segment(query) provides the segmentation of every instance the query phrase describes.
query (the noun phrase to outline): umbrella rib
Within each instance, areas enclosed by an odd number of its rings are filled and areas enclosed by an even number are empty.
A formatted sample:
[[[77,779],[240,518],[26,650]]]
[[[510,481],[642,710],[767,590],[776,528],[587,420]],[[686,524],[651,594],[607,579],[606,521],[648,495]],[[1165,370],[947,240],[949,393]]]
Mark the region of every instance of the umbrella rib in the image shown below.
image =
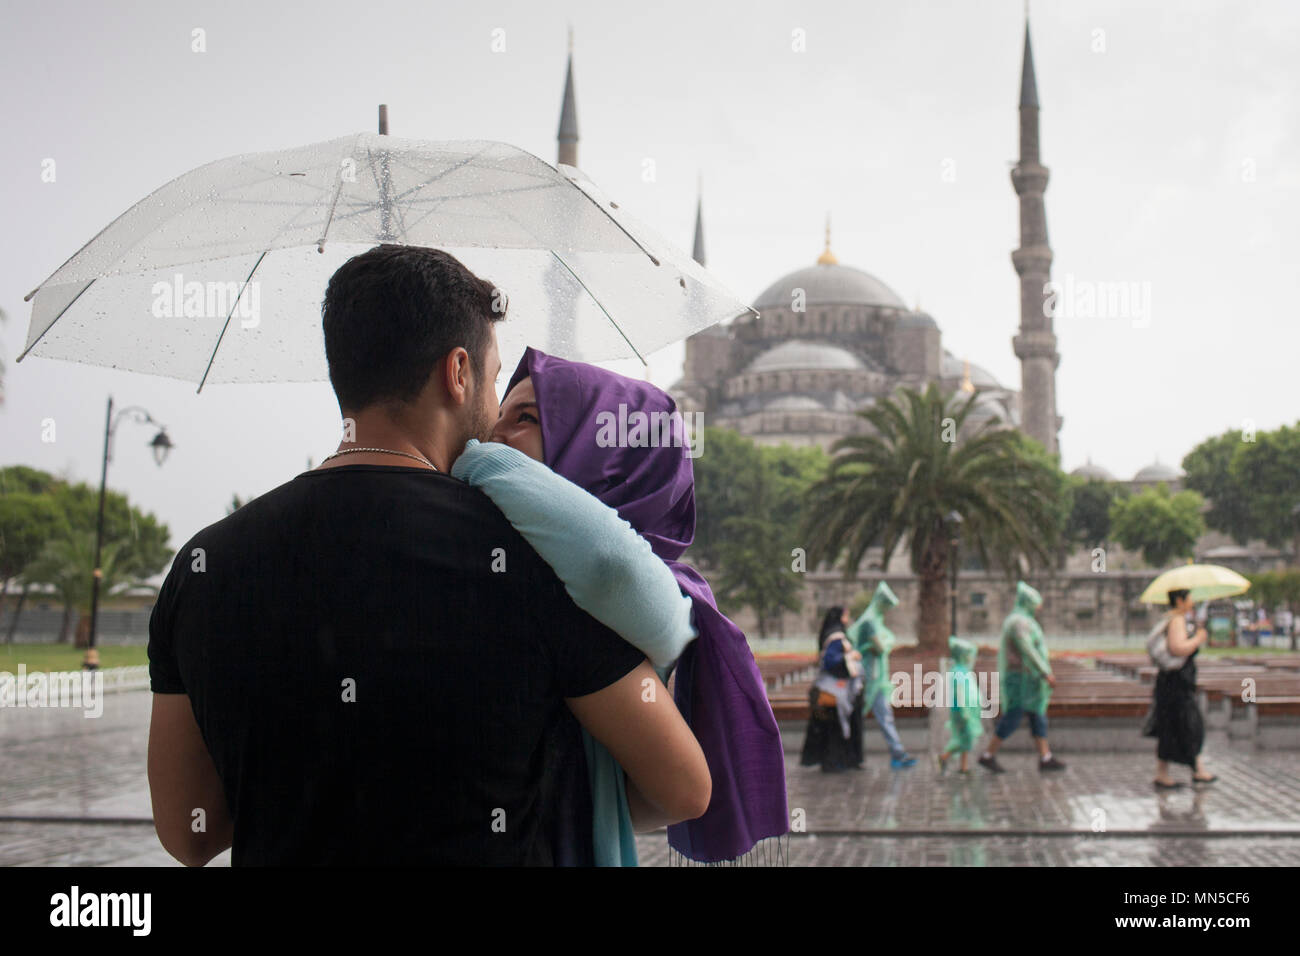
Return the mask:
[[[340,167],[339,179],[334,192],[326,222],[318,241],[317,246],[318,253],[323,253],[327,234],[333,220],[343,184],[342,170]]]
[[[53,326],[97,280],[92,278],[86,284],[77,294],[46,327],[37,338],[29,347],[25,348],[15,361],[19,362],[37,346],[45,335]],[[40,286],[38,289],[33,291],[33,296],[40,290]]]
[[[447,195],[432,197],[420,201],[434,205],[418,219],[413,222],[412,227],[417,226],[427,218],[439,212],[439,207],[450,200],[477,199],[482,201],[486,198],[533,191],[540,189],[554,189],[561,185],[553,182],[547,182],[531,185],[499,190],[492,190],[476,194]],[[495,212],[499,213],[505,211],[495,206],[488,206]],[[524,231],[536,238],[532,231],[525,228]],[[483,216],[484,220],[491,221],[491,216]],[[468,214],[461,214],[467,218]],[[516,219],[516,223],[523,225]]]
[[[621,230],[651,261],[656,266],[660,265],[659,260],[644,247],[616,218],[611,215],[590,195],[572,180],[568,180],[576,191],[586,198],[611,222]]]
[[[223,326],[197,390],[200,394],[212,367],[217,352],[229,326],[231,318],[242,296],[243,292],[251,281],[253,275],[270,250],[264,250],[259,256],[234,301]]]
[[[649,365],[647,361],[623,331],[617,322],[598,299],[562,257],[557,254],[554,250],[550,250],[553,256],[573,277],[606,317],[637,357],[645,365]]]
[[[318,253],[323,254],[326,237],[333,220],[344,181],[343,171],[345,162],[339,162],[338,179],[332,199],[327,220],[317,244]],[[356,147],[360,139],[360,134],[353,140],[353,151]]]

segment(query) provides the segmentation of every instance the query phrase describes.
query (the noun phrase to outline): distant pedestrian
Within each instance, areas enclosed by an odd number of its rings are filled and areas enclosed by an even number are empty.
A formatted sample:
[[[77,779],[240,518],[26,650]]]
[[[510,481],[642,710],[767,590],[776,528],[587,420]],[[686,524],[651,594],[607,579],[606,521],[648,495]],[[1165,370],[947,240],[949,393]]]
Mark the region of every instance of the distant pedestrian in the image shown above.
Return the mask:
[[[989,747],[978,762],[993,773],[1005,772],[995,758],[1001,745],[1018,727],[1026,715],[1040,756],[1038,768],[1042,771],[1063,770],[1066,766],[1052,755],[1047,737],[1047,707],[1056,681],[1051,669],[1042,628],[1034,617],[1042,602],[1042,595],[1023,581],[1017,583],[1016,601],[1003,626],[999,656],[999,666],[1003,711]]]
[[[1177,789],[1185,786],[1169,777],[1169,762],[1193,767],[1193,783],[1211,784],[1218,778],[1205,769],[1201,751],[1204,741],[1204,723],[1196,698],[1197,673],[1195,659],[1199,649],[1208,639],[1208,632],[1203,622],[1204,606],[1194,633],[1189,636],[1185,617],[1193,608],[1188,590],[1176,590],[1169,593],[1170,609],[1148,636],[1147,651],[1159,670],[1153,692],[1153,704],[1144,729],[1144,736],[1157,738],[1157,769],[1154,785],[1159,790]]]
[[[891,702],[893,687],[889,666],[889,655],[896,643],[896,637],[884,622],[884,613],[898,605],[899,599],[886,582],[881,581],[863,614],[848,627],[848,635],[854,646],[862,653],[866,672],[866,685],[863,696],[863,705],[872,712],[890,750],[892,769],[905,769],[916,765],[916,760],[907,753],[896,727]]]
[[[970,642],[953,636],[949,640],[949,649],[953,662],[953,670],[948,676],[947,686],[950,714],[946,727],[949,733],[948,745],[937,758],[941,775],[946,769],[947,761],[953,753],[960,753],[960,773],[969,773],[969,755],[982,735],[981,713],[982,707],[977,679],[973,670],[978,648]]]
[[[862,655],[852,646],[844,630],[849,622],[847,610],[841,606],[832,606],[824,615],[819,636],[820,660],[819,674],[810,692],[810,717],[801,759],[802,766],[821,764],[823,772],[831,773],[860,768],[862,764],[862,745],[861,741],[863,676]]]

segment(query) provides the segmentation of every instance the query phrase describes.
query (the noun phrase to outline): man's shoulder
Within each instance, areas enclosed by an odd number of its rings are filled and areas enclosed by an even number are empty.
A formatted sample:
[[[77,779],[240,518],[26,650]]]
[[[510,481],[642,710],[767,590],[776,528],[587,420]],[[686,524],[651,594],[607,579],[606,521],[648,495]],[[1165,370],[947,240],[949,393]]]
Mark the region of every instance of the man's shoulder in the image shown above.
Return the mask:
[[[178,553],[178,559],[233,546],[245,550],[272,550],[318,532],[326,521],[337,539],[349,537],[349,525],[357,523],[360,506],[380,508],[390,519],[400,520],[405,534],[415,533],[434,546],[442,539],[460,552],[479,544],[508,551],[511,572],[525,572],[524,579],[540,575],[550,585],[555,575],[484,492],[448,475],[431,474],[413,469],[380,475],[372,471],[347,469],[352,474],[305,472],[248,501],[235,511],[194,533]],[[522,581],[520,573],[512,573],[511,580]]]

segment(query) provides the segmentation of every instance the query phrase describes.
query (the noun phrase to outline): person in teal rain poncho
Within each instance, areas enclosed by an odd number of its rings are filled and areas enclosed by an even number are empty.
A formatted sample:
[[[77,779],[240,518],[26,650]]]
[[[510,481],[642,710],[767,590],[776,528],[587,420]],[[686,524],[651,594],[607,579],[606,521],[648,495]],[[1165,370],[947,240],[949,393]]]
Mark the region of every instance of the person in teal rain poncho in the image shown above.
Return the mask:
[[[890,702],[892,687],[889,669],[889,655],[896,642],[895,636],[884,623],[884,612],[898,605],[899,599],[886,582],[882,581],[878,586],[866,610],[848,629],[847,635],[862,655],[866,671],[866,683],[863,699],[864,708],[871,710],[889,746],[892,769],[912,767],[917,761],[909,756],[897,732]]]
[[[1017,585],[1015,605],[1003,624],[999,655],[999,665],[1003,715],[996,726],[995,735],[979,762],[991,772],[1000,773],[1004,770],[995,758],[1002,744],[1016,729],[1027,714],[1040,757],[1039,768],[1043,771],[1063,770],[1066,766],[1052,755],[1048,744],[1046,711],[1056,680],[1052,673],[1042,630],[1034,615],[1042,603],[1041,594],[1021,580]]]
[[[953,662],[953,668],[948,677],[948,699],[950,703],[950,715],[946,725],[949,735],[947,747],[938,757],[940,773],[945,772],[947,760],[955,752],[960,754],[960,773],[969,773],[969,754],[982,735],[981,716],[981,703],[978,684],[973,668],[977,654],[976,645],[954,636],[949,638],[949,649]]]

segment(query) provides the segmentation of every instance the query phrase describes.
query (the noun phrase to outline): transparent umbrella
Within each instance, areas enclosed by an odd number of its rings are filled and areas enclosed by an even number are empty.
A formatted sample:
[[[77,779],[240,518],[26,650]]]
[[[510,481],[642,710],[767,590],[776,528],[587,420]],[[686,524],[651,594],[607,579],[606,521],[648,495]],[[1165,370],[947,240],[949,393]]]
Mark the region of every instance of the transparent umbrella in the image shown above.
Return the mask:
[[[204,165],[163,186],[111,223],[28,296],[33,311],[23,354],[82,362],[205,383],[311,381],[327,378],[319,308],[329,277],[344,260],[381,242],[442,248],[497,286],[508,303],[508,320],[497,327],[503,356],[530,344],[566,358],[588,361],[640,357],[704,328],[751,311],[693,260],[625,212],[573,167],[550,165],[523,150],[498,142],[421,142],[365,133],[283,151],[236,156]]]

